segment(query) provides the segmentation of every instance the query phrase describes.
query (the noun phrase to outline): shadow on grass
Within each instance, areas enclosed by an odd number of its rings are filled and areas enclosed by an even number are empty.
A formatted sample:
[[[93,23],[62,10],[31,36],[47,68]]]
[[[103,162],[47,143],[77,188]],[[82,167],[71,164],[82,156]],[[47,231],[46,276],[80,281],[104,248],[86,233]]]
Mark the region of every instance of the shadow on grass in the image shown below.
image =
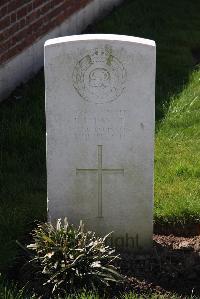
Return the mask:
[[[182,91],[183,85],[187,83],[189,76],[195,65],[200,62],[200,42],[199,38],[200,32],[200,17],[199,19],[200,4],[200,0],[176,0],[178,1],[170,0],[163,1],[157,0],[127,0],[106,18],[92,26],[88,27],[85,33],[106,33],[121,34],[141,37],[155,40],[157,45],[157,70],[156,93],[156,117],[157,121],[163,118],[169,107],[171,97]]]
[[[24,85],[17,88],[7,101],[0,103],[0,125],[1,129],[0,140],[0,225],[0,241],[1,245],[0,250],[0,271],[6,270],[15,263],[15,260],[19,250],[15,240],[24,241],[34,225],[34,221],[38,220],[42,221],[46,220],[46,174],[45,151],[45,129],[44,106],[44,93],[43,70],[37,76]]]

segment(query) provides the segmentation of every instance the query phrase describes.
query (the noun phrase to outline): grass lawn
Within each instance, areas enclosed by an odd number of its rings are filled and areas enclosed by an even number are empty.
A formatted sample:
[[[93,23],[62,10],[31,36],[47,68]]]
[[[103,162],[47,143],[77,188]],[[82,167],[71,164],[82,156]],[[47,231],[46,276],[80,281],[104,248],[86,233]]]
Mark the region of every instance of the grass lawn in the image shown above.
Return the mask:
[[[164,118],[157,131],[156,137],[155,156],[155,222],[187,223],[200,223],[200,70],[193,72],[188,83],[184,88],[181,93],[171,98],[169,109]]]
[[[39,298],[35,295],[27,295],[23,289],[20,290],[19,291],[15,285],[10,286],[6,285],[0,283],[0,298],[3,299],[37,299]],[[164,295],[152,293],[147,296],[147,294],[142,294],[138,295],[135,293],[132,292],[128,293],[122,294],[114,298],[117,299],[168,299],[181,299],[179,296],[170,294]],[[62,299],[108,299],[107,296],[103,297],[94,292],[87,292],[83,291],[83,292],[76,294],[72,295],[68,295]],[[199,299],[199,297],[193,296],[192,295],[188,298],[193,299]],[[55,299],[61,299],[60,297],[56,297]]]
[[[195,65],[196,58],[192,56],[200,46],[200,16],[200,0],[168,0],[164,1],[156,0],[126,0],[122,6],[114,11],[111,15],[90,28],[90,32],[124,34],[138,36],[155,40],[157,44],[156,122],[155,173],[155,222],[160,223],[189,223],[200,222],[200,110],[200,70]],[[35,220],[46,220],[46,177],[45,154],[44,83],[42,71],[36,77],[27,84],[16,90],[9,100],[0,104],[0,126],[1,130],[0,139],[0,228],[0,271],[5,271],[16,263],[16,256],[19,250],[15,242],[16,238],[24,243],[28,234],[35,224]]]
[[[43,220],[46,219],[46,177],[45,154],[45,129],[44,106],[44,89],[43,74],[41,73],[32,81],[21,89],[16,90],[14,97],[10,101],[1,103],[0,108],[0,125],[1,129],[0,140],[0,162],[1,166],[0,171],[0,240],[2,245],[0,248],[0,269],[7,267],[15,262],[16,254],[19,249],[15,242],[16,239],[22,241],[27,233],[33,228],[35,219]]]

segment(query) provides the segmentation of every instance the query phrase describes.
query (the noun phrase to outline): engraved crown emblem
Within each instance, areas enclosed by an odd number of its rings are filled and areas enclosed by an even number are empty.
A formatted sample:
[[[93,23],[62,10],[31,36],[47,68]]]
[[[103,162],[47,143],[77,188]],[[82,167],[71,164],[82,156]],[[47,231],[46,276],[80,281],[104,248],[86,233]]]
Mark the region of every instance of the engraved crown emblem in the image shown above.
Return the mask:
[[[97,104],[102,104],[114,101],[121,95],[125,88],[126,76],[126,71],[122,63],[116,56],[112,48],[106,46],[104,47],[95,48],[91,50],[84,56],[79,60],[75,66],[72,76],[74,88],[83,99]]]

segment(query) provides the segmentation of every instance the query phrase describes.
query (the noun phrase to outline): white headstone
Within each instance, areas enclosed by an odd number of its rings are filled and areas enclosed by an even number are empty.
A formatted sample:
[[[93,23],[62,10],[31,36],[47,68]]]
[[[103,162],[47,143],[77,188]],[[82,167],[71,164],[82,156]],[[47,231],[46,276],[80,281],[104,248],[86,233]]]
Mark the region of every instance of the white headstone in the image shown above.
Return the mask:
[[[48,218],[53,221],[66,216],[70,223],[78,224],[81,219],[85,223],[87,228],[101,234],[114,233],[110,241],[112,245],[138,250],[142,249],[146,250],[150,248],[152,243],[153,218],[152,214],[153,206],[153,156],[154,148],[155,54],[156,54],[154,41],[127,36],[107,35],[82,35],[78,36],[70,36],[48,40],[45,44],[46,115],[47,129],[47,173],[48,195]]]

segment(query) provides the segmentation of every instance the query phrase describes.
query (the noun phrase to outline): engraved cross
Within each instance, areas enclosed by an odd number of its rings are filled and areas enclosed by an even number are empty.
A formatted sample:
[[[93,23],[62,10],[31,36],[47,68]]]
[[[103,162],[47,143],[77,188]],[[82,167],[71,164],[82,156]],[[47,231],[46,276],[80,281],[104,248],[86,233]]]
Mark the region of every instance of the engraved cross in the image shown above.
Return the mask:
[[[109,169],[103,168],[103,161],[102,163],[103,157],[103,147],[102,145],[98,145],[97,147],[98,151],[98,167],[93,169],[76,169],[76,175],[80,174],[81,173],[89,172],[94,173],[98,175],[98,217],[100,218],[104,217],[102,215],[102,181],[103,173],[110,173],[123,174],[124,176],[124,169]]]

